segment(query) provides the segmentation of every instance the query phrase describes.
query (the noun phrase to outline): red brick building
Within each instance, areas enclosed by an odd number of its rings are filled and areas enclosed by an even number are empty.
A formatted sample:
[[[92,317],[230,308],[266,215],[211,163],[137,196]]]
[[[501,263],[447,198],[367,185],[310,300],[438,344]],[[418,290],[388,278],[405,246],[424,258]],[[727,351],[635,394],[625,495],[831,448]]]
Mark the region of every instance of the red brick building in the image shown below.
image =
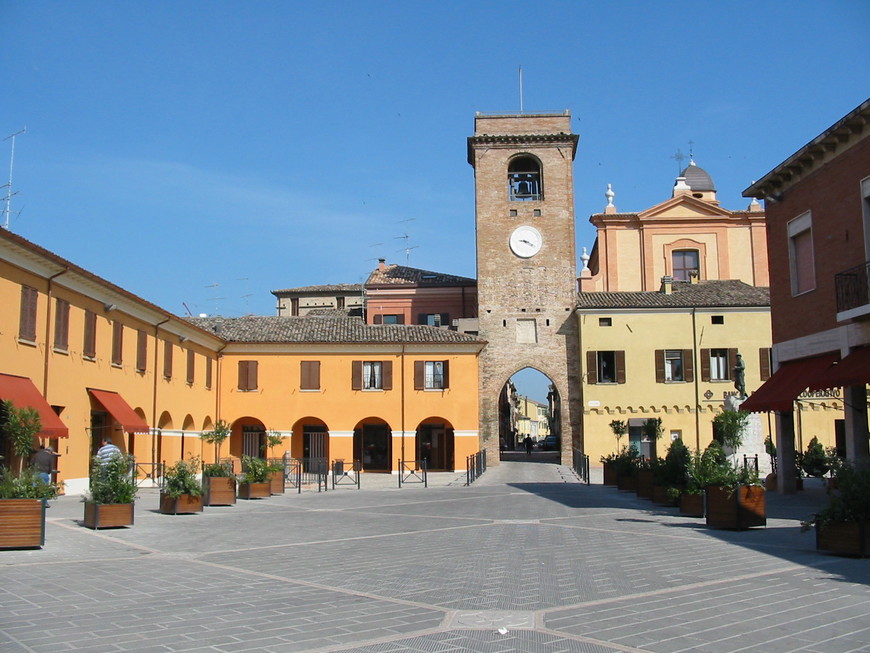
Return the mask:
[[[838,452],[850,458],[868,457],[867,383],[870,379],[870,167],[870,100],[866,101],[743,192],[744,196],[765,199],[770,278],[774,375],[742,406],[749,411],[775,411],[780,491],[794,490],[794,465],[784,463],[794,459],[794,401],[802,392],[842,392],[845,406],[843,423],[838,424]]]
[[[440,273],[389,263],[380,258],[378,267],[372,272],[365,283],[366,301],[366,323],[371,324],[416,324],[443,327],[450,327],[453,320],[477,317],[477,283],[475,279]]]

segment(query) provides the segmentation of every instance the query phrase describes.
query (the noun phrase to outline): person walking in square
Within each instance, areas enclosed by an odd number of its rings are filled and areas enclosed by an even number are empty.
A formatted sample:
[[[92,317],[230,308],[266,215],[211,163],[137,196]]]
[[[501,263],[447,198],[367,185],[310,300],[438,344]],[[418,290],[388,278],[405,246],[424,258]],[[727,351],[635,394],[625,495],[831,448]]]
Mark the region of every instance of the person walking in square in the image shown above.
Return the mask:
[[[107,438],[102,439],[102,445],[96,454],[96,457],[102,466],[107,463],[113,458],[121,455],[121,450]]]

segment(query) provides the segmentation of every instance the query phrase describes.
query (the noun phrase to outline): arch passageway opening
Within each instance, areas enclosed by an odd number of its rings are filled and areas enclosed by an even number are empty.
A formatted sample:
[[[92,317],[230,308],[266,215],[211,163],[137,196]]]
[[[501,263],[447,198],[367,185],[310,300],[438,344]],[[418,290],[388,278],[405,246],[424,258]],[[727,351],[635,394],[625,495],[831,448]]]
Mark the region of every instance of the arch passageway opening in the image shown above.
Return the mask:
[[[550,378],[535,368],[526,367],[513,374],[502,387],[499,397],[499,447],[501,460],[546,463],[560,463],[561,435],[559,428],[560,399],[558,390]]]

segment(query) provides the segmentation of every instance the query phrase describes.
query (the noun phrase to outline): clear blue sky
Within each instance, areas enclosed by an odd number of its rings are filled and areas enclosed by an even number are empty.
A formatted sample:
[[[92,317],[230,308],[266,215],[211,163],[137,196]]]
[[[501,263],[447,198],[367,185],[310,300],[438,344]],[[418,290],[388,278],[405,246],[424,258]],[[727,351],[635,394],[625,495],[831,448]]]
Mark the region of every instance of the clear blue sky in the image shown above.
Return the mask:
[[[712,175],[725,208],[745,208],[743,189],[870,95],[870,2],[534,2],[304,2],[154,1],[144,2],[0,0],[2,95],[0,102],[0,139],[27,126],[16,142],[11,230],[172,312],[274,314],[273,289],[364,280],[379,256],[404,264],[408,244],[411,266],[475,277],[473,171],[466,161],[466,138],[472,133],[474,112],[518,112],[518,67],[523,66],[524,110],[570,110],[580,142],[575,165],[578,248],[594,243],[587,216],[604,209],[606,183],[612,183],[620,211],[639,211],[668,198],[677,171],[676,150],[687,153],[693,140],[696,162]],[[0,183],[7,181],[10,140],[0,142]]]

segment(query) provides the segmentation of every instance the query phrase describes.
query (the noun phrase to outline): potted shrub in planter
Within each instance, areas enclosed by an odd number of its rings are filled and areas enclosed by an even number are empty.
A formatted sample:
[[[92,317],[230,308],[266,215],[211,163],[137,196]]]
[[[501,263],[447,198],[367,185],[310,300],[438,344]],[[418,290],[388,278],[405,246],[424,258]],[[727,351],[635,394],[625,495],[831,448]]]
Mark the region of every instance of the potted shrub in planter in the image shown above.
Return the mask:
[[[127,526],[134,524],[134,503],[138,488],[135,477],[135,464],[133,456],[120,454],[103,461],[95,457],[92,462],[89,491],[83,498],[84,506],[84,526],[94,529]]]
[[[830,457],[815,435],[808,444],[807,449],[801,459],[801,469],[810,477],[822,478],[831,468],[831,462]]]
[[[690,460],[690,452],[679,438],[672,442],[664,459],[658,459],[654,467],[653,502],[659,505],[667,505],[674,506],[678,505],[680,495],[686,489],[688,468]]]
[[[840,463],[836,468],[837,489],[828,491],[829,501],[827,506],[802,524],[802,532],[815,527],[817,550],[839,555],[870,556],[870,467],[865,463]]]
[[[59,487],[53,482],[45,482],[34,467],[25,467],[24,462],[30,454],[34,439],[41,429],[38,412],[29,407],[17,408],[5,400],[2,404],[2,431],[11,442],[13,452],[19,460],[17,475],[7,468],[0,468],[0,549],[17,548],[38,548],[44,545],[46,501],[57,496]]]
[[[619,454],[615,453],[604,456],[600,459],[603,464],[603,485],[617,486],[616,466],[615,462]],[[620,440],[627,432],[627,426],[624,420],[614,420],[610,422],[610,427],[616,438],[617,451],[619,451]]]
[[[600,456],[600,461],[603,465],[603,486],[617,486],[616,467],[616,460],[619,454],[615,453],[612,453],[605,456]]]
[[[271,494],[285,494],[285,478],[283,461],[279,459],[274,459],[274,448],[282,444],[284,440],[283,436],[279,433],[274,431],[268,431],[265,438],[265,443],[270,455],[269,462],[269,477],[271,488]]]
[[[232,472],[231,463],[214,463],[203,466],[202,483],[202,489],[203,505],[208,506],[234,505],[236,501],[236,477]]]
[[[204,432],[199,436],[207,443],[215,445],[215,463],[203,466],[202,486],[203,490],[203,503],[208,506],[221,505],[234,505],[236,501],[236,479],[232,469],[232,465],[227,463],[221,463],[220,454],[221,445],[231,434],[231,429],[228,422],[218,419],[211,431]]]
[[[734,467],[726,461],[723,453],[715,455],[720,464],[713,468],[713,477],[709,480],[705,493],[705,513],[707,527],[740,530],[756,526],[766,526],[766,502],[765,491],[758,481],[758,473],[753,466]],[[713,442],[708,449],[721,448],[718,442]]]
[[[180,460],[164,469],[160,498],[160,512],[166,514],[176,514],[201,512],[203,508],[202,486],[196,475],[200,467],[199,459],[194,458],[188,461]]]
[[[270,471],[267,463],[264,459],[248,456],[242,456],[243,470],[242,477],[238,485],[238,498],[243,499],[254,499],[267,498],[271,496],[271,492]]]
[[[695,451],[691,456],[687,468],[687,478],[685,491],[680,497],[680,513],[692,517],[705,517],[705,491],[708,486],[719,482],[722,476],[720,469],[725,463],[725,457],[720,444],[714,441],[702,452]]]
[[[623,446],[615,461],[615,466],[617,478],[617,486],[620,491],[627,491],[636,492],[637,486],[637,472],[640,461],[640,457],[638,451],[633,447]]]
[[[637,496],[641,498],[652,499],[654,480],[654,476],[658,461],[654,459],[648,460],[640,458],[637,463],[636,482],[636,487],[635,491]]]
[[[657,463],[656,452],[656,443],[661,436],[662,432],[662,422],[661,418],[647,418],[642,425],[642,432],[645,438],[652,443],[651,452],[651,456],[649,460],[640,460],[638,465],[637,474],[637,487],[636,492],[638,496],[643,498],[652,499],[652,495],[654,482],[654,469]]]

